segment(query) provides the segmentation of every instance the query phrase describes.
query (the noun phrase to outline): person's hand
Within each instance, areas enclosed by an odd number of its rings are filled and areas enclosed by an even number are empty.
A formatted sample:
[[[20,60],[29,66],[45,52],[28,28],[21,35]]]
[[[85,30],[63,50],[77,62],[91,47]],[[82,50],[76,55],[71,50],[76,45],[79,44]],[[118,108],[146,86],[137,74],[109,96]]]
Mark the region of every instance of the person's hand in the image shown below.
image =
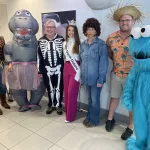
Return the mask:
[[[8,67],[8,71],[12,71],[13,70],[12,63],[9,63]]]
[[[41,79],[43,76],[42,74],[38,74]]]
[[[102,87],[104,85],[102,84],[97,83],[97,87]]]
[[[85,88],[85,86],[86,85],[82,84],[79,86]]]

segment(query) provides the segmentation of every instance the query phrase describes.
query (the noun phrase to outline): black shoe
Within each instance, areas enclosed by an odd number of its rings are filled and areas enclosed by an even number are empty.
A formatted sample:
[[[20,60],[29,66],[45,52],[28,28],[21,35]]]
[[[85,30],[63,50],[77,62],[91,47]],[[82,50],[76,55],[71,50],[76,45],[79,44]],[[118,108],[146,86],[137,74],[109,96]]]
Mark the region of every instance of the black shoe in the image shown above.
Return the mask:
[[[46,114],[50,114],[56,109],[53,107],[48,107],[46,111]]]
[[[57,113],[58,115],[62,115],[63,114],[63,110],[61,106],[61,109],[59,106],[57,109]]]
[[[83,121],[84,126],[85,125],[90,122],[86,119]]]
[[[123,134],[122,133],[121,137],[122,140],[126,140],[133,134],[133,130],[128,127],[127,127]]]
[[[105,128],[107,132],[110,132],[113,128],[115,124],[115,120],[113,119],[111,120],[107,120],[106,123]]]
[[[8,99],[8,102],[13,102],[13,99]]]

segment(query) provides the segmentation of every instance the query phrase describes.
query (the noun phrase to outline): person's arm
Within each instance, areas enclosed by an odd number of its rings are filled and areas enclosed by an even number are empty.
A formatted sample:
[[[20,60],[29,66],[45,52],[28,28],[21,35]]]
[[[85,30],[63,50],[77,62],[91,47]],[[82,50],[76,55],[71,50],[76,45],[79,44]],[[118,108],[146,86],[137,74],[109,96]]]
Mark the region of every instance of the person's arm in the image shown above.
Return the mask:
[[[41,68],[45,67],[43,65],[43,58],[42,53],[40,47],[40,42],[38,42],[37,53],[37,63],[38,73],[41,74],[42,74],[42,70],[44,70]]]
[[[113,60],[113,53],[110,47],[108,47],[108,55],[111,60]]]
[[[83,51],[82,48],[82,43],[81,43],[79,48],[80,50],[79,49],[79,54],[80,66],[80,82],[82,86],[83,84],[81,78],[82,80],[82,60],[81,55]]]
[[[133,91],[135,83],[136,73],[134,69],[133,67],[128,75],[128,77],[127,77],[125,85],[123,90],[122,97],[122,103],[128,110],[132,110],[133,100]]]
[[[64,41],[63,44],[63,55],[64,63],[66,61],[66,57],[65,53],[66,47],[66,41]]]
[[[100,56],[99,61],[99,77],[97,82],[97,86],[100,87],[103,85],[106,79],[106,77],[108,66],[108,52],[106,44],[104,42],[100,45],[101,53],[100,55],[99,58]]]
[[[109,37],[106,42],[107,47],[108,51],[108,55],[111,60],[113,60],[113,53],[111,49],[110,41]]]

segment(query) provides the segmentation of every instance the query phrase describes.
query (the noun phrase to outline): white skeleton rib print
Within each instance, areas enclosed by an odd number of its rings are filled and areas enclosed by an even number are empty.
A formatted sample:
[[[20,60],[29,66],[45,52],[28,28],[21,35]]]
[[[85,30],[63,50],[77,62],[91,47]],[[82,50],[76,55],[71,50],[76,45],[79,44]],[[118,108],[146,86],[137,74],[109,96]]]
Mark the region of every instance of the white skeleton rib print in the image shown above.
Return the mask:
[[[58,38],[52,41],[43,40],[43,39],[39,41],[41,41],[40,44],[40,48],[44,59],[46,59],[46,53],[48,57],[48,61],[51,67],[52,67],[52,62],[54,61],[54,66],[58,65],[57,64],[57,52],[59,56],[60,59],[62,56],[62,43],[61,38]],[[54,59],[54,60],[52,60],[51,51],[53,51]],[[52,47],[51,49],[50,43],[52,43]]]

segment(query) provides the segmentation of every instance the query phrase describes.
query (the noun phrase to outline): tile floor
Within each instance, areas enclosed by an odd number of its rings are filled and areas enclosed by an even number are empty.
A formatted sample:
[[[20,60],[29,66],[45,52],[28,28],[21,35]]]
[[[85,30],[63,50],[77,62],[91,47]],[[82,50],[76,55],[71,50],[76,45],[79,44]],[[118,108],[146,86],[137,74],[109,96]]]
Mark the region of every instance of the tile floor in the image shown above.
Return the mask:
[[[120,135],[124,130],[125,126],[117,124],[113,132],[107,133],[105,130],[105,122],[103,118],[100,125],[100,126],[92,128],[85,128],[82,123],[85,116],[85,112],[78,112],[77,119],[73,122],[68,124],[64,123],[65,118],[65,114],[59,117],[55,111],[50,115],[45,114],[47,102],[46,97],[44,97],[41,103],[42,106],[42,110],[32,112],[30,111],[22,113],[18,112],[18,107],[16,103],[9,103],[11,106],[11,110],[7,110],[2,108],[4,114],[0,118],[0,150],[125,150],[125,142],[120,139]]]

